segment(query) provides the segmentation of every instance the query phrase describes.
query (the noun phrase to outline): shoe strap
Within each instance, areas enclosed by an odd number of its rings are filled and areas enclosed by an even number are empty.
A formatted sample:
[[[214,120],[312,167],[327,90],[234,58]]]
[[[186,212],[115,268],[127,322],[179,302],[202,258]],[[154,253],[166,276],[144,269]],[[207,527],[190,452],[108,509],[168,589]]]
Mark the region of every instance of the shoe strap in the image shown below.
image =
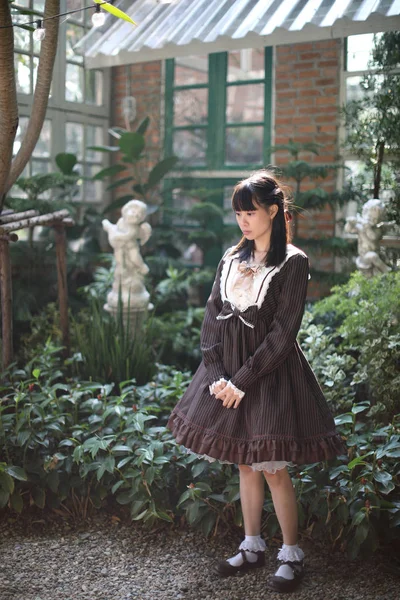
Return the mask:
[[[291,561],[289,560],[283,561],[282,560],[278,562],[280,566],[284,565],[288,565],[294,572],[295,573],[299,573],[303,567],[303,561]]]

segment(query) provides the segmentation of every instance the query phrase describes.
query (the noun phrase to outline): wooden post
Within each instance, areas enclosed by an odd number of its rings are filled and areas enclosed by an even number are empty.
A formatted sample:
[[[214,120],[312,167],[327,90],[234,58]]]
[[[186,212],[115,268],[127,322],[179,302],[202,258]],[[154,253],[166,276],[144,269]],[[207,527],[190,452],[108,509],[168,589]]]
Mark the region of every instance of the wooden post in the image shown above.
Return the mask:
[[[12,303],[12,291],[11,268],[9,244],[8,240],[3,237],[0,240],[0,283],[1,303],[2,325],[2,366],[4,370],[11,364],[13,357],[13,326]]]
[[[60,321],[62,333],[62,341],[64,348],[63,353],[65,357],[69,356],[70,348],[69,323],[68,320],[68,301],[67,278],[66,244],[66,235],[65,228],[62,224],[54,226],[56,246],[57,266],[58,288],[58,294],[60,317]]]

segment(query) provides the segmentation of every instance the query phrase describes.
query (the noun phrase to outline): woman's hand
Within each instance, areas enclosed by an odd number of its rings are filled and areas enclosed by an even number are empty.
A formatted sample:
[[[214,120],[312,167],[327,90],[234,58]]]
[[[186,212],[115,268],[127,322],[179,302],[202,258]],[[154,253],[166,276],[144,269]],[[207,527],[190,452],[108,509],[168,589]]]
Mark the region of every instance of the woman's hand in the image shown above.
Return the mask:
[[[215,394],[217,399],[223,400],[223,406],[227,408],[238,408],[241,401],[241,399],[235,392],[231,387],[227,387],[226,388],[227,384],[225,384],[224,388],[219,392]]]
[[[215,385],[213,394],[216,395],[222,390],[226,387],[227,383],[227,381],[221,381],[221,382],[216,385]]]

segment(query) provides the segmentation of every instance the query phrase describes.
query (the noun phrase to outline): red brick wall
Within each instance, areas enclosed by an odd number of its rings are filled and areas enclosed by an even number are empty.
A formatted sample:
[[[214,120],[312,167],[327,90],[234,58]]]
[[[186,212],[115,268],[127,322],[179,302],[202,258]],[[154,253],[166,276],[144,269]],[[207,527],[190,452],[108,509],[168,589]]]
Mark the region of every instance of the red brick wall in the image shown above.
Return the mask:
[[[298,142],[316,142],[322,144],[318,157],[308,152],[301,153],[299,158],[308,162],[327,164],[337,162],[339,149],[338,145],[340,65],[341,40],[325,40],[276,47],[275,87],[276,91],[275,116],[275,144],[286,144],[290,138]],[[323,210],[304,213],[298,217],[298,237],[317,237],[323,235],[334,235],[334,214],[328,206]],[[325,180],[320,180],[319,185],[328,192],[336,190],[336,174],[333,170]],[[318,259],[318,269],[328,270],[333,268],[333,259],[327,255],[320,255]],[[279,150],[276,154],[275,162],[279,165],[286,163],[290,155]],[[312,188],[315,183],[306,180],[302,186],[303,191]]]
[[[317,163],[337,163],[339,149],[338,145],[340,64],[341,40],[324,40],[320,41],[280,46],[276,47],[275,77],[275,144],[285,144],[292,138],[300,143],[314,141],[322,144],[319,156],[306,152],[300,154],[300,159]],[[147,135],[147,153],[150,159],[142,167],[148,171],[160,158],[162,152],[161,93],[161,81],[162,69],[161,61],[117,67],[113,69],[112,110],[112,125],[126,127],[122,111],[122,99],[127,95],[133,95],[137,101],[137,117],[131,128],[136,128],[140,121],[148,114],[152,119]],[[317,237],[323,235],[331,236],[334,232],[334,216],[330,207],[325,209],[301,214],[298,220],[298,237]],[[328,270],[333,269],[333,259],[330,255],[322,255],[310,258],[313,265],[319,269]],[[336,174],[333,170],[327,178],[319,183],[327,192],[336,190]],[[289,160],[288,154],[280,151],[275,154],[275,162],[280,166]],[[314,183],[306,180],[302,185],[303,190],[313,187]],[[127,191],[118,189],[118,197]]]
[[[146,133],[146,155],[148,159],[140,162],[144,172],[144,177],[161,158],[162,151],[161,128],[161,88],[162,66],[161,61],[148,62],[112,68],[112,85],[111,96],[112,100],[111,113],[111,126],[117,126],[127,128],[122,109],[122,101],[125,96],[135,96],[137,103],[137,117],[130,125],[133,132],[146,116],[150,116],[150,124]],[[130,189],[120,187],[117,192],[118,196],[129,193]]]

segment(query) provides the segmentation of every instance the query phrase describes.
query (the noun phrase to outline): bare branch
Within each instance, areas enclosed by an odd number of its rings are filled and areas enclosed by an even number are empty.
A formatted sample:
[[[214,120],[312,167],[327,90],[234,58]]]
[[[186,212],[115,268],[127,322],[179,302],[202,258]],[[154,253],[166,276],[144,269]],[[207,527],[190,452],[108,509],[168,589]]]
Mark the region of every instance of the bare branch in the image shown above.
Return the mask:
[[[5,233],[9,232],[16,231],[23,228],[30,227],[38,225],[53,225],[57,223],[66,219],[69,225],[70,221],[69,217],[70,215],[69,210],[63,209],[61,210],[34,217],[22,219],[18,221],[13,222],[4,224],[4,225],[0,223],[0,233]]]
[[[58,41],[59,23],[59,17],[45,21],[46,36],[41,45],[36,85],[33,100],[32,109],[27,128],[26,133],[18,153],[13,161],[5,189],[7,193],[21,174],[30,158],[37,143],[45,119]],[[46,0],[44,16],[49,17],[60,13],[60,0]]]
[[[12,158],[13,145],[18,126],[18,110],[16,88],[14,65],[14,40],[11,16],[10,11],[10,6],[8,1],[0,0],[0,25],[6,28],[1,30],[0,39],[0,138],[1,142],[0,151],[0,210],[2,209],[7,180],[9,176]]]
[[[32,209],[32,210],[23,211],[23,212],[13,213],[5,215],[0,215],[0,225],[16,221],[23,219],[25,219],[39,215],[38,211]]]

